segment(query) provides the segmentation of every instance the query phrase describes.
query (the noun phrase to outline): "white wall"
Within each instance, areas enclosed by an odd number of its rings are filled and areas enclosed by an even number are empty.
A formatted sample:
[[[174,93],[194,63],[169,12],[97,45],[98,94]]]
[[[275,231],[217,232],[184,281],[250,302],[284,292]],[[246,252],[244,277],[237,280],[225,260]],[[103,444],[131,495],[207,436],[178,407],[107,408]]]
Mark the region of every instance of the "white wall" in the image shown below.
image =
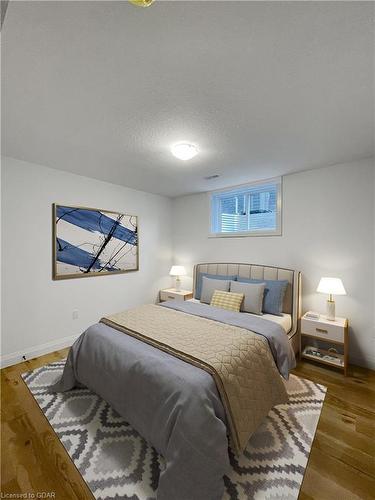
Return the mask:
[[[8,158],[2,158],[2,212],[3,216],[2,249],[2,290],[3,294],[2,311],[2,360],[4,365],[19,361],[24,352],[29,356],[51,351],[72,341],[72,336],[76,336],[102,316],[143,303],[156,301],[158,290],[171,284],[168,274],[171,263],[171,200],[167,198]],[[51,206],[53,202],[71,205],[95,207],[139,215],[140,240],[140,271],[119,275],[57,281],[52,281],[52,211]],[[72,312],[76,308],[80,317],[76,320],[72,320]]]
[[[375,367],[375,305],[374,282],[375,274],[374,187],[374,162],[364,161],[284,176],[283,236],[221,239],[208,238],[208,195],[200,194],[170,200],[162,197],[12,159],[5,158],[2,166],[2,361],[6,363],[17,362],[24,353],[29,357],[67,345],[88,326],[105,314],[155,300],[158,290],[171,284],[168,273],[171,262],[171,223],[173,231],[174,263],[186,265],[191,272],[194,263],[205,261],[239,261],[292,267],[303,271],[303,308],[324,311],[325,297],[314,292],[321,275],[340,276],[349,295],[336,298],[337,314],[349,317],[351,325],[351,362]],[[58,281],[51,281],[51,206],[53,202],[83,205],[138,214],[140,230],[140,271],[122,275]],[[71,319],[74,308],[79,310],[79,320]],[[191,277],[186,277],[185,286],[191,287]]]
[[[285,176],[283,180],[283,235],[278,237],[208,238],[208,219],[209,203],[207,193],[177,198],[173,201],[173,231],[174,263],[187,266],[191,273],[193,264],[199,262],[245,262],[283,266],[300,270],[303,274],[303,311],[310,309],[324,312],[326,297],[315,292],[320,277],[324,275],[342,277],[348,296],[336,297],[336,311],[338,316],[347,316],[352,327],[350,331],[350,358],[353,363],[375,367],[374,280],[374,161],[365,160],[360,162],[339,165]],[[191,287],[191,278],[187,277],[184,283],[185,287]]]

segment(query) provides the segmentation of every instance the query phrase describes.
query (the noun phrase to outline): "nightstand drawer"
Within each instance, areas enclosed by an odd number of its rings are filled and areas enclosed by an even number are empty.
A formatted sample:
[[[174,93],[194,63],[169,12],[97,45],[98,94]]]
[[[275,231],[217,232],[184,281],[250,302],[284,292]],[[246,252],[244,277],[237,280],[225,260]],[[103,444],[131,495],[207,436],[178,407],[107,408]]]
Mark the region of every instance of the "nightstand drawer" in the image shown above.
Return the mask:
[[[301,333],[310,335],[325,339],[331,340],[337,342],[344,342],[344,328],[340,325],[331,324],[323,323],[318,321],[310,320],[302,318],[301,323]]]
[[[180,294],[176,294],[172,292],[162,291],[160,291],[160,300],[163,301],[173,300],[180,301],[184,301],[184,296]]]

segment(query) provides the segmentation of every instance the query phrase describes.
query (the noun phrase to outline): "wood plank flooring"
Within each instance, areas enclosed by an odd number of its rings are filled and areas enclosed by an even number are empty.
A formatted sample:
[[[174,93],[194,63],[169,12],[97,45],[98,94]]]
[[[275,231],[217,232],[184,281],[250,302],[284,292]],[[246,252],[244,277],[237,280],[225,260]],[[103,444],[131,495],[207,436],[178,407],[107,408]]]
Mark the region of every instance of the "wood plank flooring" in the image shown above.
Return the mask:
[[[328,389],[300,494],[299,500],[338,500],[375,499],[375,372],[354,366],[349,367],[349,376],[345,378],[340,372],[304,361],[294,370],[295,374],[325,385]],[[79,500],[94,499],[91,493],[46,419],[20,377],[21,373],[60,359],[66,356],[67,348],[1,370],[1,487],[2,499],[7,494],[54,492],[56,500]]]
[[[299,498],[301,500],[313,499],[326,500],[338,499],[342,500],[375,499],[375,372],[358,367],[349,366],[349,376],[345,377],[338,371],[302,361],[293,372],[297,375],[324,385],[328,388]]]

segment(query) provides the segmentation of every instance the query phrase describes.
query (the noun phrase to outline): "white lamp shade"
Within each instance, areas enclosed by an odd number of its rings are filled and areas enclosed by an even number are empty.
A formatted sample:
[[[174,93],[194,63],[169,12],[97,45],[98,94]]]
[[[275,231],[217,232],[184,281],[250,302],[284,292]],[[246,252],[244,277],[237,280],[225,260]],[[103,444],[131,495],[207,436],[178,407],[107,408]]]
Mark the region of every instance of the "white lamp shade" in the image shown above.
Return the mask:
[[[186,271],[184,267],[185,266],[180,266],[174,265],[176,266],[172,266],[169,274],[172,276],[181,276],[186,275]]]
[[[343,284],[341,279],[337,278],[326,277],[322,277],[320,280],[317,290],[317,292],[335,295],[346,295],[346,292]]]

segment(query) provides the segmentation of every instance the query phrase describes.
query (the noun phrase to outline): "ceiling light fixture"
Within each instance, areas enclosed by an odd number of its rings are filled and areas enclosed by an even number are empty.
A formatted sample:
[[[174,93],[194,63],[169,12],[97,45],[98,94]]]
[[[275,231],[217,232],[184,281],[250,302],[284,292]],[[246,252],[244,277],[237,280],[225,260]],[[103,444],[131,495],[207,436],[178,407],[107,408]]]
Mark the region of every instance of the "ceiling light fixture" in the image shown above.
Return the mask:
[[[127,0],[134,5],[141,7],[148,7],[155,1],[153,0]]]
[[[191,159],[197,155],[198,153],[198,149],[195,145],[188,143],[179,143],[171,146],[171,151],[174,156],[184,161]]]

